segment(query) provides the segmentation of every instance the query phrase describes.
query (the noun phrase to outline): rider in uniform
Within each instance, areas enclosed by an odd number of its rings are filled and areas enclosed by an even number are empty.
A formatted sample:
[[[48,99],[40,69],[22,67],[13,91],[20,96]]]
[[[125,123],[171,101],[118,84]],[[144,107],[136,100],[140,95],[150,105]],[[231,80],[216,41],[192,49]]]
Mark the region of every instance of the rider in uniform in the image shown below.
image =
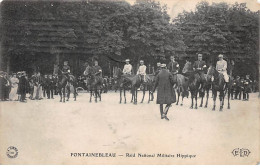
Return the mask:
[[[70,66],[68,65],[68,61],[64,61],[64,66],[63,64],[62,72],[67,78],[68,80],[69,78],[70,70]]]
[[[126,75],[131,75],[132,73],[132,66],[129,62],[131,61],[128,59],[125,60],[126,64],[124,66],[123,70],[123,74]]]
[[[194,62],[193,66],[193,70],[199,75],[201,84],[200,87],[202,90],[202,92],[205,85],[206,81],[205,77],[204,70],[207,66],[206,67],[206,62],[202,60],[202,54],[198,54],[198,60]]]
[[[169,71],[173,76],[173,80],[176,84],[177,80],[177,73],[178,73],[180,68],[178,62],[175,61],[175,56],[172,56],[170,57],[171,61],[168,65],[167,67]]]
[[[100,66],[99,67],[98,62],[96,59],[94,62],[93,71],[94,75],[100,77],[102,77],[102,70]]]

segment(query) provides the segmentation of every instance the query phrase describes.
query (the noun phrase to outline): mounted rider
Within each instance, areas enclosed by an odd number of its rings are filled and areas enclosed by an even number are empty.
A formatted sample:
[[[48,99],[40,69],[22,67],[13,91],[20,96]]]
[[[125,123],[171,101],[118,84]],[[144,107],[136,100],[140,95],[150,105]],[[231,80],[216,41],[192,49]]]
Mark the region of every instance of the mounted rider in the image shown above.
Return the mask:
[[[94,76],[96,76],[100,78],[102,78],[102,70],[100,66],[99,67],[98,62],[96,59],[94,62],[93,70]]]
[[[62,70],[62,74],[66,76],[68,80],[70,79],[70,75],[69,77],[70,71],[70,66],[68,65],[68,61],[64,61],[64,64]]]
[[[203,92],[203,89],[206,83],[205,72],[204,74],[205,69],[207,66],[206,67],[206,62],[202,60],[202,54],[198,54],[198,60],[194,62],[193,66],[193,70],[199,75],[199,80],[201,84],[200,86],[200,90],[201,88]]]
[[[173,56],[170,57],[171,61],[168,65],[167,67],[169,71],[173,76],[173,80],[176,84],[177,80],[177,73],[178,73],[180,68],[178,62],[175,61],[175,56],[171,55]]]
[[[129,62],[131,61],[128,59],[125,60],[126,64],[124,66],[123,70],[123,74],[126,75],[131,75],[132,73],[132,66]]]
[[[141,82],[146,82],[146,66],[144,65],[144,61],[142,60],[140,60],[140,65],[137,72],[137,75],[140,75],[141,78]]]
[[[219,54],[218,59],[219,57],[219,61],[217,61],[216,68],[216,69],[219,73],[223,74],[225,82],[228,83],[229,81],[229,77],[227,73],[227,62],[223,59],[223,55],[221,54]]]

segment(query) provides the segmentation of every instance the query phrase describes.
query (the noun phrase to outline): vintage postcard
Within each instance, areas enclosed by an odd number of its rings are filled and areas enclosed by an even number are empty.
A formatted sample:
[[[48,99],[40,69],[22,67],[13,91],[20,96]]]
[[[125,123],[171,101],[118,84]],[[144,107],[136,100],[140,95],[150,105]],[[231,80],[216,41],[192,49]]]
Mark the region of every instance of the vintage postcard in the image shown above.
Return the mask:
[[[0,165],[176,165],[256,165],[260,163],[259,51],[259,16],[260,4],[255,0],[87,0],[63,1],[53,0],[2,0],[0,4],[0,135]]]

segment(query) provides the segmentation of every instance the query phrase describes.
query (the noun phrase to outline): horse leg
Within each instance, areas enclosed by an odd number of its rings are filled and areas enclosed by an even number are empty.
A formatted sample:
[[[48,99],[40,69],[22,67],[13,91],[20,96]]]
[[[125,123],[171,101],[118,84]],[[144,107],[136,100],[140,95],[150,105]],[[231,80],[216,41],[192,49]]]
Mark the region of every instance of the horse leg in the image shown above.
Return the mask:
[[[195,109],[197,109],[197,99],[198,93],[199,92],[195,91]]]
[[[176,105],[178,105],[179,101],[180,92],[178,88],[177,93],[177,100]]]
[[[122,88],[120,86],[120,102],[119,102],[121,105],[122,97]]]
[[[206,102],[204,107],[207,108],[208,104],[209,93],[209,89],[208,88],[207,93]]]
[[[90,98],[89,102],[92,102],[92,89],[90,89]]]
[[[135,95],[134,98],[135,96],[134,104],[137,104],[137,96],[138,92],[136,86],[134,90],[135,91]]]
[[[97,88],[95,88],[95,103],[97,103],[97,97],[98,95]]]
[[[67,100],[65,101],[69,101],[70,95],[70,86],[67,86]]]
[[[76,86],[73,86],[74,90],[74,101],[76,101],[77,91],[76,90]]]
[[[231,94],[229,89],[228,92],[228,107],[226,108],[230,109],[230,96]]]
[[[192,101],[190,109],[193,109],[193,99],[194,95],[191,91],[191,99]]]
[[[141,103],[143,103],[143,102],[145,95],[145,86],[143,89],[143,95]]]
[[[150,86],[148,89],[148,103],[150,103],[150,99],[151,95],[150,97],[151,93]]]
[[[180,105],[183,106],[183,100],[185,95],[186,94],[182,93],[182,100]]]
[[[65,104],[65,99],[66,95],[65,90],[65,86],[63,89],[63,101]]]
[[[217,92],[216,91],[212,91],[213,101],[213,106],[212,110],[215,111],[216,103]]]
[[[126,105],[126,91],[124,87],[124,102]]]
[[[132,86],[131,90],[132,98],[131,99],[131,103],[133,103],[134,99],[134,90]]]
[[[60,101],[61,103],[62,101],[62,91],[63,90],[59,89]]]

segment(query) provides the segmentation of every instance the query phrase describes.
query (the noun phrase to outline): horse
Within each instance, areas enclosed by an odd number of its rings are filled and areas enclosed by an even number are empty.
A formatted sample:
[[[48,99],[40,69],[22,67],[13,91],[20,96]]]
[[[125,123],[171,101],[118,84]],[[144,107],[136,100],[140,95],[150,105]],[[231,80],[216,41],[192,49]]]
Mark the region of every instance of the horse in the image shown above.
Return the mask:
[[[121,69],[119,68],[117,68],[114,78],[116,82],[118,87],[119,87],[120,95],[120,100],[119,102],[121,105],[122,101],[122,91],[124,94],[124,102],[126,105],[126,91],[129,87],[131,89],[132,97],[131,102],[134,102],[134,104],[136,103],[135,94],[137,97],[137,87],[135,86],[137,83],[141,83],[139,81],[139,77],[136,75],[124,75]]]
[[[67,101],[69,101],[70,95],[71,90],[70,89],[72,85],[73,88],[73,93],[74,101],[76,101],[77,93],[77,89],[76,91],[77,86],[77,82],[76,78],[72,75],[69,75],[69,79],[67,85],[66,84],[67,96]]]
[[[77,97],[76,88],[76,79],[73,75],[69,75],[69,77],[62,73],[61,78],[58,77],[58,80],[56,85],[57,85],[59,96],[60,94],[60,102],[65,102],[66,92],[66,88],[68,92],[67,93],[67,101],[69,101],[70,93],[70,86],[72,85],[74,88],[74,101],[76,101],[76,95]]]
[[[188,78],[181,74],[177,74],[177,83],[176,87],[177,97],[176,105],[180,104],[179,103],[179,97],[182,96],[182,100],[180,105],[182,106],[183,105],[183,101],[184,97],[187,97],[187,99],[189,95],[188,88]]]
[[[152,90],[153,90],[155,79],[155,75],[153,74],[147,74],[146,76],[145,74],[146,81],[141,83],[142,88],[143,92],[143,96],[141,102],[142,103],[143,103],[145,95],[146,89],[148,90],[149,94],[148,102],[149,104],[151,100],[152,102],[154,98]]]
[[[219,92],[220,106],[219,112],[220,111],[224,110],[223,109],[224,104],[224,100],[226,92],[228,92],[228,107],[226,108],[230,109],[230,101],[229,103],[230,98],[232,82],[232,79],[230,78],[228,83],[226,85],[225,83],[224,76],[223,74],[218,72],[215,67],[211,66],[210,66],[208,71],[208,75],[212,76],[212,88],[213,98],[214,104],[212,110],[214,111],[216,106],[216,102],[217,92]]]
[[[95,97],[95,101],[97,104],[97,99],[98,97],[100,102],[101,101],[101,97],[103,84],[103,78],[99,76],[98,76],[94,73],[93,68],[89,66],[84,72],[84,75],[87,77],[86,81],[87,79],[86,85],[87,83],[87,87],[90,92],[90,98],[89,102],[92,102],[92,96],[94,95]],[[94,94],[93,93],[94,90]]]
[[[65,91],[68,80],[68,78],[63,74],[62,73],[61,77],[62,78],[58,77],[57,85],[56,83],[58,90],[58,92],[60,96],[60,102],[62,102],[62,100],[65,104],[65,96],[66,98]]]
[[[195,100],[195,106],[194,108],[197,109],[197,100],[200,84],[200,82],[201,84],[199,74],[193,71],[192,73],[191,71],[191,74],[188,80],[188,86],[191,94],[191,98],[192,102],[190,108],[193,109],[194,102],[194,98]]]

